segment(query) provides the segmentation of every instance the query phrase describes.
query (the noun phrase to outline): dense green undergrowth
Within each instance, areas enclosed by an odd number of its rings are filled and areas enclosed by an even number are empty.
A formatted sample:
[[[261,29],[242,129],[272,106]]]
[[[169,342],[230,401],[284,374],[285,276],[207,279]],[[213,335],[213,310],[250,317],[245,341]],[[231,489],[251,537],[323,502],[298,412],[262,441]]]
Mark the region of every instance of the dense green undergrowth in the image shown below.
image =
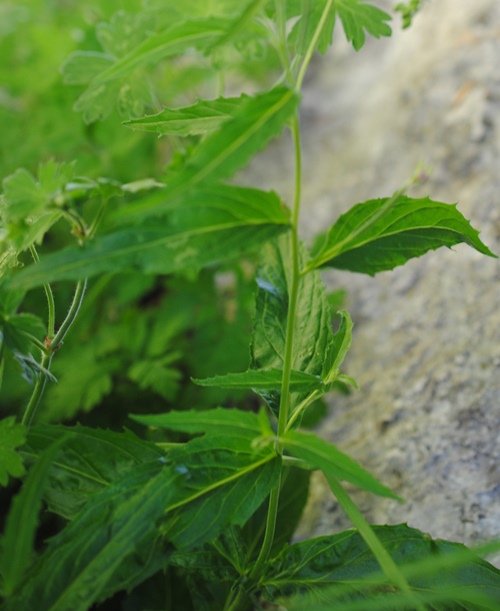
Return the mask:
[[[461,544],[435,540],[408,526],[370,526],[344,489],[343,481],[401,503],[399,497],[354,460],[307,429],[324,416],[326,393],[355,391],[357,384],[342,368],[351,343],[353,322],[342,306],[342,291],[328,295],[319,272],[327,267],[374,275],[435,249],[463,242],[485,255],[494,256],[456,206],[406,194],[420,172],[395,194],[354,205],[309,246],[298,235],[302,180],[300,108],[302,84],[313,53],[325,54],[340,29],[357,52],[369,37],[391,36],[390,15],[365,0],[212,0],[71,3],[32,1],[2,6],[0,117],[3,126],[0,249],[0,482],[2,489],[1,593],[5,610],[139,609],[229,611],[271,608],[302,609],[497,609],[500,603],[500,571]],[[291,133],[295,160],[294,200],[286,203],[276,192],[238,185],[233,176],[286,129]],[[308,495],[309,475],[322,470],[335,497],[352,522],[354,529],[292,544]],[[397,5],[408,27],[421,2]]]

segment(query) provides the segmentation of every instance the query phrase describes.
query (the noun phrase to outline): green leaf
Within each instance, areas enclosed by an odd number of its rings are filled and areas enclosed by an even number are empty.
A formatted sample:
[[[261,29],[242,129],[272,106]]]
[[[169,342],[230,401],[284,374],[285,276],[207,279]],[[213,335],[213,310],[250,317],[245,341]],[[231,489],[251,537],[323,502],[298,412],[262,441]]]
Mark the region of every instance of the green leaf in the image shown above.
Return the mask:
[[[79,279],[108,271],[115,273],[120,270],[136,269],[146,273],[163,274],[188,268],[199,268],[255,249],[267,240],[288,228],[288,219],[276,194],[257,190],[226,185],[215,185],[184,193],[175,201],[176,209],[170,213],[167,222],[150,221],[148,225],[134,226],[112,233],[100,236],[81,247],[71,247],[56,253],[45,256],[39,263],[22,271],[11,280],[9,288],[26,288],[57,280]],[[163,204],[173,206],[171,201]]]
[[[88,84],[95,78],[110,67],[116,61],[112,55],[99,52],[89,51],[77,51],[72,53],[64,63],[61,69],[64,77],[64,83],[70,85]]]
[[[168,460],[174,463],[174,471],[180,474],[182,479],[178,494],[168,506],[168,519],[161,532],[180,549],[190,549],[216,537],[231,524],[242,526],[258,508],[268,495],[273,486],[277,485],[281,468],[281,460],[275,455],[272,447],[267,446],[260,452],[256,452],[249,440],[227,433],[223,435],[213,434],[194,439],[180,447],[176,446],[169,451]]]
[[[313,608],[324,611],[334,608],[358,610],[377,609],[381,611],[407,608],[407,597],[388,585],[380,571],[375,557],[359,533],[353,529],[335,535],[318,538],[296,544],[284,549],[278,557],[272,561],[263,580],[264,594],[270,600],[304,594],[294,598],[286,606],[293,611],[305,611]],[[422,601],[430,604],[430,608],[443,611],[450,608],[471,609],[481,608],[496,609],[500,598],[500,572],[493,566],[476,556],[463,545],[440,540],[433,540],[426,534],[402,524],[394,526],[373,526],[374,531],[397,565],[407,577],[412,590]]]
[[[289,430],[282,439],[285,449],[293,456],[306,461],[312,466],[326,473],[330,472],[337,478],[352,483],[361,488],[378,495],[400,500],[402,500],[382,484],[372,475],[362,468],[358,463],[329,443],[312,434]]]
[[[163,514],[172,494],[177,475],[156,460],[133,468],[124,476],[93,497],[79,515],[51,540],[46,550],[35,565],[29,576],[29,580],[14,600],[9,601],[12,610],[31,609],[58,611],[85,611],[98,599],[105,588],[110,593],[113,589],[113,577],[124,561],[138,550],[145,541],[149,541],[156,530],[156,522]],[[145,578],[151,574],[151,567],[144,567]],[[124,586],[120,578],[116,587]]]
[[[328,232],[317,241],[309,268],[326,266],[374,275],[379,272],[392,269],[403,264],[411,258],[420,256],[428,251],[444,246],[450,247],[461,242],[468,244],[483,254],[495,256],[479,239],[479,234],[453,205],[433,201],[428,198],[414,199],[398,194],[396,197],[373,200],[354,206],[351,210],[341,216]]]
[[[16,478],[23,477],[25,470],[22,459],[16,449],[25,443],[26,427],[16,423],[14,417],[8,417],[0,420],[0,485],[7,486],[9,475]]]
[[[2,548],[2,556],[3,560],[1,570],[4,581],[4,588],[7,596],[13,593],[22,580],[23,576],[33,559],[35,534],[38,522],[38,515],[41,509],[42,499],[51,464],[61,447],[69,437],[61,437],[52,444],[40,457],[30,471],[19,494],[14,498],[6,521],[6,525]]]
[[[378,8],[370,4],[366,4],[365,0],[336,0],[334,4],[336,13],[340,18],[347,40],[352,43],[353,47],[357,51],[361,49],[365,42],[365,33],[369,34],[376,38],[384,36],[391,36],[392,31],[387,22],[391,20],[391,16]]]
[[[202,379],[192,379],[195,383],[201,386],[214,387],[241,389],[258,389],[267,391],[276,390],[280,390],[283,374],[282,370],[276,369],[270,369],[268,370],[251,370],[241,373],[233,373]],[[292,392],[311,392],[317,389],[322,389],[324,385],[320,377],[292,369],[291,374],[290,387]]]
[[[251,367],[255,369],[282,369],[284,360],[286,328],[292,269],[290,236],[284,235],[275,242],[266,246],[264,252],[263,263],[257,274],[258,292],[256,302],[256,310],[251,345]],[[296,315],[297,324],[292,365],[293,369],[314,376],[322,376],[325,358],[333,339],[331,323],[331,312],[324,285],[318,272],[314,272],[303,276],[300,283]],[[267,402],[276,410],[280,395],[272,391],[263,395]],[[301,249],[301,261],[305,260],[305,249]]]
[[[112,217],[120,224],[128,219],[143,218],[163,212],[176,203],[180,193],[187,189],[191,189],[206,182],[214,182],[230,177],[238,170],[245,166],[255,154],[265,147],[270,140],[278,135],[296,110],[299,100],[298,95],[289,89],[279,86],[269,91],[249,98],[238,110],[230,120],[223,122],[219,129],[208,136],[199,144],[192,155],[182,167],[166,176],[167,187],[164,192],[158,192],[148,198],[144,198],[118,210]]]
[[[130,432],[119,433],[97,429],[92,429],[80,426],[72,427],[39,425],[30,429],[27,438],[27,445],[22,454],[29,458],[39,457],[57,440],[71,433],[71,439],[61,449],[56,460],[52,464],[45,492],[45,499],[50,510],[70,520],[84,507],[90,497],[106,488],[134,467],[143,463],[160,458],[164,453],[154,444],[142,440]]]
[[[248,101],[248,96],[243,95],[238,98],[219,98],[211,101],[201,100],[190,106],[176,109],[165,108],[160,113],[126,121],[122,124],[133,129],[156,132],[161,135],[174,135],[182,137],[206,134],[219,128],[223,122],[227,121],[233,117],[240,107],[245,105]]]
[[[298,17],[288,37],[288,41],[293,47],[295,54],[301,57],[305,55],[312,41],[316,31],[319,26],[322,16],[327,6],[328,0],[317,0],[308,4],[303,7],[300,2],[292,3],[288,2],[287,11],[287,17]],[[332,43],[333,32],[335,23],[335,10],[331,9],[328,15],[317,44],[317,48],[320,53],[324,54],[328,48]]]
[[[190,410],[184,411],[176,410],[163,414],[141,415],[129,415],[132,419],[144,425],[192,434],[223,435],[231,435],[251,440],[258,436],[261,432],[258,416],[254,413],[235,409],[216,408],[202,411]]]
[[[178,392],[182,375],[180,371],[169,365],[180,357],[179,353],[174,353],[153,359],[139,360],[132,364],[127,373],[129,378],[137,383],[141,389],[149,388],[167,400],[172,401]]]
[[[352,337],[352,333],[353,323],[347,311],[343,310],[339,312],[341,319],[338,331],[334,335],[333,340],[328,348],[323,371],[323,377],[334,379],[338,378],[338,372],[350,348]]]

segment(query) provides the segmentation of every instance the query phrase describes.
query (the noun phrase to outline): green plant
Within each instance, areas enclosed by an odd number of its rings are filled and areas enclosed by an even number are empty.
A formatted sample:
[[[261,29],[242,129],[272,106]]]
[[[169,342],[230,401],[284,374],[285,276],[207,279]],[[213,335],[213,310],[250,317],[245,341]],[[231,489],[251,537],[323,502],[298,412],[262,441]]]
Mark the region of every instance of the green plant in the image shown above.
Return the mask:
[[[28,170],[17,170],[3,180],[0,309],[2,371],[17,368],[34,385],[18,424],[12,414],[0,421],[1,453],[0,483],[27,475],[6,516],[2,547],[2,591],[5,609],[83,610],[102,603],[102,607],[236,611],[280,603],[291,609],[330,608],[349,609],[496,609],[500,600],[500,571],[459,544],[435,540],[407,526],[369,526],[340,483],[345,481],[382,496],[401,500],[367,471],[334,446],[299,427],[314,405],[332,389],[357,386],[341,369],[351,343],[352,322],[348,312],[340,309],[334,334],[332,308],[318,270],[329,266],[374,275],[436,248],[465,242],[483,254],[493,256],[455,206],[405,194],[411,184],[389,197],[355,205],[309,248],[298,237],[302,182],[299,107],[303,79],[314,52],[328,50],[337,20],[355,49],[361,49],[367,36],[390,36],[389,15],[363,0],[175,2],[148,0],[137,14],[119,12],[96,29],[103,50],[74,51],[62,68],[66,83],[86,86],[75,105],[87,122],[116,120],[115,103],[129,128],[167,136],[170,144],[151,155],[170,155],[169,168],[152,179],[130,173],[130,180],[77,176],[73,164],[48,161],[40,165],[36,179]],[[291,130],[295,159],[295,195],[290,210],[277,194],[226,182],[286,126]],[[353,530],[289,545],[307,497],[310,470],[323,470],[333,493],[355,526]],[[110,394],[109,422],[118,431],[83,425],[37,424],[47,413],[60,422],[92,409],[99,425],[97,406]],[[259,94],[223,97],[224,83],[241,74],[258,76]],[[54,365],[65,362],[58,376],[70,372],[75,382],[41,402]],[[207,356],[235,370],[214,371],[212,362],[195,381],[204,393],[195,395],[183,381],[184,369],[194,376]],[[27,290],[43,286],[48,306],[48,323],[19,309],[42,306]],[[247,330],[251,336],[249,366],[244,372],[239,345]],[[249,297],[252,276],[257,286],[251,329]],[[57,329],[55,308],[67,302],[67,313]],[[192,336],[206,338],[194,361]],[[38,523],[43,502],[55,518]],[[196,300],[210,299],[201,323]],[[192,101],[192,82],[208,99]],[[124,405],[136,413],[126,422],[120,412]],[[246,398],[251,390],[262,400],[257,405]],[[225,407],[209,407],[210,399],[231,404]],[[412,2],[404,13],[408,18],[419,6]],[[60,225],[69,223],[72,245]],[[230,292],[213,290],[224,281]],[[230,327],[218,348],[212,344]],[[69,343],[78,323],[78,342]],[[231,409],[232,400],[239,400],[243,409]],[[110,313],[99,325],[98,312]],[[163,410],[179,402],[181,409]],[[71,295],[65,282],[75,283]]]

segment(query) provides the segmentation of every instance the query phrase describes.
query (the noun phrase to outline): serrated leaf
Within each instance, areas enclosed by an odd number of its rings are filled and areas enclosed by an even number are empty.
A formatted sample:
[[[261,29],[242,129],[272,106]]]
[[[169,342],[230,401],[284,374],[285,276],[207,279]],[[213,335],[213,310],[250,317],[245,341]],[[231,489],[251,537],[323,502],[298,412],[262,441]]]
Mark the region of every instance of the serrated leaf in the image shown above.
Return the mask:
[[[414,199],[401,195],[394,198],[387,198],[368,201],[357,205],[341,216],[328,232],[318,240],[308,267],[313,268],[326,266],[373,275],[403,264],[411,258],[420,256],[431,250],[444,246],[450,247],[461,242],[468,244],[483,254],[495,256],[479,239],[479,232],[475,230],[457,209],[455,204],[447,204],[433,201],[428,198]]]
[[[113,56],[105,53],[90,51],[74,51],[68,58],[61,67],[64,79],[64,83],[69,85],[82,84],[87,84],[111,66],[115,60]]]
[[[255,413],[234,409],[217,408],[203,411],[190,410],[182,411],[176,410],[163,414],[139,415],[129,415],[132,419],[144,425],[192,434],[227,435],[232,435],[252,440],[260,434],[261,430],[258,417]]]
[[[240,373],[233,373],[202,379],[192,379],[195,383],[201,386],[240,389],[258,389],[268,391],[274,390],[275,391],[280,390],[283,376],[283,371],[278,369],[270,369],[268,370],[250,370]],[[311,392],[317,389],[322,389],[324,385],[320,377],[296,370],[291,371],[290,387],[292,392]]]
[[[256,302],[256,311],[251,343],[251,367],[255,369],[282,369],[284,361],[286,329],[292,269],[290,236],[284,235],[272,244],[268,244],[264,251],[264,262],[257,274],[258,292]],[[333,339],[331,323],[331,312],[326,295],[325,287],[318,272],[314,272],[303,276],[300,283],[296,315],[296,324],[294,350],[292,364],[293,369],[315,376],[321,376],[327,351]],[[279,394],[272,391],[263,397],[275,410],[279,401]],[[305,249],[301,249],[301,260],[305,259]]]
[[[20,424],[16,424],[14,417],[8,417],[0,420],[0,485],[6,486],[9,479],[9,475],[16,478],[23,477],[25,470],[22,459],[16,449],[23,445],[26,435],[26,427]]]
[[[334,4],[335,10],[341,21],[347,40],[352,43],[353,47],[357,51],[361,49],[365,43],[366,33],[378,39],[383,36],[391,36],[392,31],[387,22],[391,20],[391,16],[378,8],[365,2],[365,0],[336,0]]]
[[[331,472],[336,478],[352,483],[361,488],[375,494],[398,500],[402,500],[356,462],[333,445],[319,438],[313,434],[290,430],[281,439],[287,452],[297,458],[307,461],[310,465],[327,473]]]
[[[318,28],[323,14],[328,5],[328,0],[316,0],[308,4],[304,11],[304,7],[298,3],[294,3],[293,7],[288,1],[287,12],[287,17],[298,17],[288,37],[288,41],[293,47],[296,54],[300,56],[304,56],[308,49]],[[317,48],[320,53],[324,54],[332,42],[333,33],[335,22],[335,9],[330,9],[317,44]]]
[[[314,608],[323,611],[337,607],[348,610],[380,609],[379,610],[407,608],[407,598],[388,585],[380,571],[375,557],[360,534],[353,529],[335,535],[318,538],[296,544],[284,549],[278,557],[271,562],[263,582],[265,597],[271,600],[310,592],[307,596],[294,597],[286,607],[295,611],[304,611]],[[500,599],[500,572],[493,566],[476,556],[461,544],[432,539],[426,534],[402,524],[394,526],[374,526],[373,530],[402,572],[407,576],[411,589],[422,601],[431,604],[430,608],[438,610],[450,609],[450,603],[461,609],[496,608]]]
[[[129,378],[137,383],[141,389],[149,388],[160,395],[165,399],[170,401],[174,399],[179,389],[180,381],[182,376],[181,372],[174,368],[169,366],[172,361],[172,355],[167,354],[165,357],[155,359],[141,360],[136,361],[129,369],[127,373]]]
[[[162,516],[172,494],[177,475],[167,468],[159,460],[132,468],[124,477],[120,478],[94,497],[76,518],[51,540],[46,550],[35,565],[29,576],[29,580],[15,599],[9,601],[10,609],[16,610],[35,608],[41,611],[86,611],[97,600],[104,589],[112,590],[113,576],[119,569],[124,560],[129,556],[155,533],[157,520]]]
[[[52,444],[40,457],[31,469],[23,484],[21,491],[14,499],[7,517],[2,549],[3,560],[1,570],[4,581],[4,588],[7,596],[11,595],[21,582],[24,574],[33,559],[35,534],[38,523],[38,517],[41,507],[44,490],[51,464],[67,437],[61,437]]]
[[[200,268],[220,260],[225,260],[261,246],[265,241],[288,228],[288,219],[276,194],[257,190],[226,185],[214,185],[183,193],[175,202],[176,210],[172,211],[165,222],[151,222],[147,225],[128,227],[115,233],[99,236],[82,247],[71,247],[43,258],[40,263],[23,270],[11,280],[9,288],[26,288],[57,280],[85,278],[102,272],[135,269],[147,273],[162,274],[189,268]]]
[[[244,95],[238,98],[219,98],[215,100],[200,100],[191,106],[175,109],[165,108],[160,113],[126,121],[122,124],[135,130],[150,131],[163,135],[174,135],[182,137],[206,134],[219,128],[223,122],[231,119],[240,107],[246,105],[249,96]]]
[[[45,493],[45,498],[50,510],[68,519],[73,519],[92,495],[99,492],[121,477],[135,466],[162,457],[163,453],[156,445],[142,440],[130,432],[122,433],[88,428],[80,426],[72,427],[39,425],[30,429],[27,438],[27,445],[23,450],[23,454],[27,459],[41,456],[50,445],[62,437],[71,434],[71,440],[61,449],[57,458],[52,464]]]
[[[338,371],[346,356],[350,348],[352,339],[352,331],[353,325],[352,320],[347,311],[343,310],[337,313],[341,316],[341,322],[338,331],[334,334],[333,339],[328,348],[325,360],[325,364],[323,370],[323,378],[338,379]],[[343,376],[344,380],[347,377]]]
[[[180,549],[190,549],[218,536],[222,530],[231,524],[242,526],[258,508],[268,495],[273,486],[277,485],[281,468],[280,458],[273,453],[273,448],[268,446],[261,452],[255,451],[249,441],[238,437],[232,434],[227,436],[218,434],[196,438],[180,447],[176,446],[169,451],[168,459],[174,463],[173,470],[183,476],[178,495],[167,508],[168,520],[161,532]]]
[[[31,174],[23,168],[20,168],[3,180],[2,184],[5,200],[5,214],[7,222],[14,222],[18,220],[24,220],[27,216],[39,214],[45,208],[45,195],[40,186]]]

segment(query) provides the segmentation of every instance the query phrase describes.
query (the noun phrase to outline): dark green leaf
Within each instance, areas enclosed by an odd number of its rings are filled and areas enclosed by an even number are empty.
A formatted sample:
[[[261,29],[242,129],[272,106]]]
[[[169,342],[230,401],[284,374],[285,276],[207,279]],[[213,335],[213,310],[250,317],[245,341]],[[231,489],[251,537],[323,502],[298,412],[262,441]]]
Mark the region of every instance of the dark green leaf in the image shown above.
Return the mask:
[[[193,192],[184,192],[176,202],[177,209],[171,213],[165,222],[152,221],[147,225],[129,227],[111,234],[99,236],[82,247],[71,247],[43,258],[40,263],[20,272],[11,281],[11,287],[30,287],[57,280],[82,278],[108,271],[115,273],[119,270],[136,269],[148,273],[168,273],[186,268],[199,268],[257,248],[270,238],[287,229],[288,219],[276,194],[256,190],[225,185],[217,185],[198,189]]]
[[[312,268],[326,266],[374,275],[381,271],[389,270],[429,251],[444,246],[450,247],[461,242],[465,242],[483,254],[495,256],[479,239],[478,233],[453,205],[433,201],[428,198],[420,199],[413,199],[403,195],[399,195],[394,198],[372,200],[357,205],[340,217],[326,235],[319,239],[313,252],[313,258],[307,267]]]
[[[104,489],[124,475],[129,470],[135,466],[162,456],[163,452],[155,445],[140,439],[130,432],[120,433],[88,428],[80,426],[72,427],[42,425],[30,428],[27,439],[27,448],[22,453],[27,457],[37,457],[43,454],[55,441],[69,433],[71,438],[60,451],[51,468],[45,493],[45,498],[50,510],[69,519],[73,518],[87,502],[90,496]]]
[[[330,472],[337,478],[354,484],[363,489],[376,494],[398,500],[402,500],[382,484],[373,476],[352,459],[334,446],[312,434],[289,430],[282,439],[286,450],[293,456],[304,460],[314,467],[320,469],[326,473]]]
[[[233,409],[216,408],[209,410],[198,411],[194,410],[184,411],[176,410],[163,414],[141,415],[129,415],[132,419],[144,425],[192,434],[225,435],[253,439],[261,434],[261,429],[258,416],[251,412]]]
[[[145,541],[149,542],[156,529],[156,522],[163,514],[172,494],[177,475],[157,461],[137,466],[95,496],[75,519],[53,539],[30,573],[28,583],[21,588],[19,595],[8,604],[11,610],[36,609],[40,611],[87,611],[106,588],[108,592],[113,592],[113,577],[125,560],[136,552]],[[144,566],[143,577],[149,576],[157,567]],[[123,587],[123,582],[121,577],[115,587]]]
[[[244,389],[258,389],[267,391],[280,389],[283,375],[282,370],[276,369],[270,369],[268,370],[251,370],[241,373],[234,373],[202,379],[192,379],[195,383],[201,386]],[[317,389],[322,389],[324,385],[320,377],[303,372],[292,370],[291,374],[290,387],[292,392],[310,392]]]
[[[57,440],[44,452],[31,469],[20,492],[13,501],[7,519],[2,548],[3,559],[1,572],[4,580],[5,595],[10,596],[21,582],[25,572],[33,560],[35,534],[38,523],[38,515],[41,509],[42,499],[51,464],[67,437],[62,437]]]
[[[338,313],[341,317],[341,322],[338,331],[334,335],[333,340],[328,348],[323,371],[323,377],[329,379],[333,380],[338,377],[338,372],[350,348],[352,337],[352,333],[353,323],[347,311],[343,310]]]
[[[370,549],[356,530],[350,530],[335,535],[313,539],[287,547],[271,564],[264,580],[264,593],[270,600],[308,592],[309,596],[295,598],[286,607],[298,611],[338,608],[349,610],[377,609],[382,610],[407,608],[407,600],[386,582]],[[432,539],[427,535],[405,525],[391,526],[373,526],[374,531],[395,562],[406,576],[413,591],[425,602],[433,603],[428,607],[437,610],[462,609],[496,609],[500,600],[500,571],[476,556],[461,544]]]
[[[222,123],[228,120],[243,106],[248,102],[248,96],[244,95],[238,98],[219,98],[211,101],[201,100],[195,104],[187,107],[175,109],[166,108],[159,113],[127,121],[123,124],[133,129],[156,132],[161,135],[174,135],[183,137],[193,135],[201,135],[218,129]]]
[[[10,475],[17,478],[21,477],[25,474],[25,469],[20,454],[16,451],[25,441],[26,431],[26,427],[16,423],[14,417],[8,417],[0,420],[0,485],[6,486]]]

